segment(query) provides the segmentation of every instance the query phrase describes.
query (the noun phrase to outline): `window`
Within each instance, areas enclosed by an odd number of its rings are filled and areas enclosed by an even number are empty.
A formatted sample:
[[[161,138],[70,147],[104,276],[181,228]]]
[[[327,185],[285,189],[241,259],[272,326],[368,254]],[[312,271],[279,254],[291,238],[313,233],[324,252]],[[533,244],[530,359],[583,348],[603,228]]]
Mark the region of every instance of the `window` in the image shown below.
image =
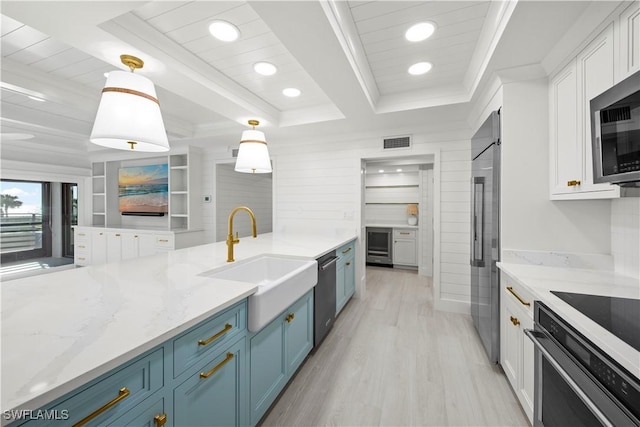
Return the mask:
[[[50,222],[51,206],[50,183],[42,182],[1,180],[0,187],[0,258],[3,263],[12,261],[51,256],[51,231]]]

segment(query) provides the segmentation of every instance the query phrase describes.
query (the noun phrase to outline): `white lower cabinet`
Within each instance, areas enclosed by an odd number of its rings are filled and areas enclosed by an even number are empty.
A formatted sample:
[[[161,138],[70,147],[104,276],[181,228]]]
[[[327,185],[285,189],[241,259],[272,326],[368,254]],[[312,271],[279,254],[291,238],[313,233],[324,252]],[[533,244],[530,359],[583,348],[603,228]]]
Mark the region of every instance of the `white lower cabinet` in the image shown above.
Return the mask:
[[[417,234],[415,229],[393,228],[393,245],[392,256],[394,265],[403,266],[409,266],[414,267],[418,266]]]
[[[154,254],[176,248],[174,232],[165,231],[109,229],[98,227],[86,227],[76,226],[74,230],[74,256],[75,264],[81,266],[102,264],[109,262],[115,262]]]
[[[524,333],[524,329],[533,329],[533,298],[527,291],[520,287],[506,274],[502,273],[501,280],[501,293],[500,304],[501,308],[500,323],[500,361],[506,376],[530,422],[533,422],[534,364],[534,347],[532,342]]]

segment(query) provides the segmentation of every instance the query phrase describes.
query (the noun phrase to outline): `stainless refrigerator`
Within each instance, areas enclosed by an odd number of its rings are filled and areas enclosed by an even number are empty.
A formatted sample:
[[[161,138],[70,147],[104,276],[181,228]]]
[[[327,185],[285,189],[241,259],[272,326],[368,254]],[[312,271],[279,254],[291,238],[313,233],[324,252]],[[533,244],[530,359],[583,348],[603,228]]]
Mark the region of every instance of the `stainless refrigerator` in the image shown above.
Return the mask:
[[[472,138],[471,216],[471,286],[470,293],[471,313],[474,323],[490,361],[496,363],[499,356],[499,273],[495,263],[499,261],[500,249],[499,227],[500,213],[500,112],[494,110]]]

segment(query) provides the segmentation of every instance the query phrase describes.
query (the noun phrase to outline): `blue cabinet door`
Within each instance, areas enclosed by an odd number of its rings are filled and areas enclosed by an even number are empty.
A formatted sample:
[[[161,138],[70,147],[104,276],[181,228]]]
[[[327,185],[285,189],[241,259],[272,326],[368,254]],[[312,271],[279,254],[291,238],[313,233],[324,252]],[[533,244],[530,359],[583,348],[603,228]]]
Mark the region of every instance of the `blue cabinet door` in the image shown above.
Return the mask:
[[[219,426],[238,426],[245,425],[245,388],[244,390],[246,368],[245,363],[245,339],[243,338],[204,364],[200,364],[200,369],[174,389],[174,426],[186,427]]]
[[[338,259],[336,266],[336,314],[338,314],[345,305],[347,300],[345,286],[345,263],[344,259]]]
[[[345,266],[344,274],[345,292],[345,297],[346,301],[354,295],[355,291],[355,266],[354,259],[353,255],[349,260],[346,261]]]
[[[250,385],[251,425],[255,425],[268,409],[286,383],[286,368],[284,354],[284,326],[286,313],[279,316],[268,325],[250,339]]]
[[[287,312],[291,315],[290,319],[285,326],[285,336],[287,375],[290,376],[294,374],[297,369],[302,363],[313,347],[313,292],[309,292],[301,299],[294,303]]]
[[[355,254],[355,241],[352,241],[335,250],[338,256],[338,260],[336,266],[336,315],[340,312],[354,294],[355,292],[355,270],[354,266]]]

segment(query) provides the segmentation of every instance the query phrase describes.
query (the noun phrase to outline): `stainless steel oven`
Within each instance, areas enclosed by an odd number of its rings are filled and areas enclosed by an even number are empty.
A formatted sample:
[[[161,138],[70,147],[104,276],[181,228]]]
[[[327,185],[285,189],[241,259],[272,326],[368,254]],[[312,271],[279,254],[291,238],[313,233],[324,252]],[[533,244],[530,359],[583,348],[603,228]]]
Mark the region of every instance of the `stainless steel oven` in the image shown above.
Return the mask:
[[[535,352],[534,426],[640,426],[640,381],[627,371],[541,302],[536,301],[534,308],[535,329],[524,331],[535,344]]]
[[[392,250],[392,235],[393,229],[384,227],[367,227],[367,250],[366,261],[367,263],[383,265],[393,265]]]

